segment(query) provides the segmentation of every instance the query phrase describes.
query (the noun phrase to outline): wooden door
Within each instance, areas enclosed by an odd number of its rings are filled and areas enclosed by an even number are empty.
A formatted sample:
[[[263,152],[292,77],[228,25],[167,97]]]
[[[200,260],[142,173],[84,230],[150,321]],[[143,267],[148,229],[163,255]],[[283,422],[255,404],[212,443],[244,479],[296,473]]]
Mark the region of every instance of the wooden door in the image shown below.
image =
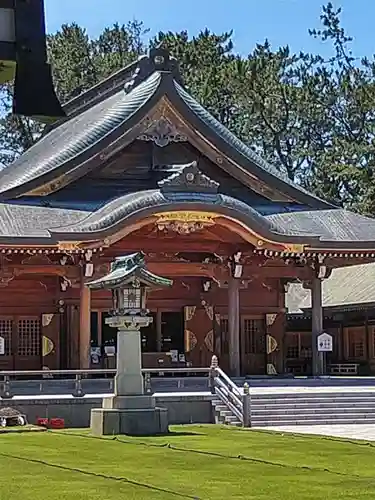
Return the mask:
[[[210,366],[212,356],[214,353],[214,315],[212,306],[200,307],[192,306],[188,306],[184,308],[185,331],[185,346],[186,360],[191,363],[193,367],[206,367]]]
[[[12,346],[13,334],[13,317],[8,317],[2,316],[0,319],[0,343],[1,347],[0,354],[0,370],[13,370],[14,368],[13,345]]]
[[[42,344],[42,364],[45,369],[56,370],[60,368],[60,314],[56,313],[51,313],[49,314],[42,314],[41,328]]]
[[[19,316],[14,318],[13,327],[13,336],[14,362],[15,370],[40,370],[42,366],[41,333],[41,318],[38,316],[33,317],[27,316]]]
[[[266,343],[265,339],[266,335],[265,320],[265,316],[241,316],[241,328],[240,332],[241,338],[241,375],[265,375],[267,372],[267,364]]]
[[[344,341],[345,359],[354,362],[358,362],[366,360],[367,356],[366,341],[366,330],[364,326],[353,326],[344,328]]]

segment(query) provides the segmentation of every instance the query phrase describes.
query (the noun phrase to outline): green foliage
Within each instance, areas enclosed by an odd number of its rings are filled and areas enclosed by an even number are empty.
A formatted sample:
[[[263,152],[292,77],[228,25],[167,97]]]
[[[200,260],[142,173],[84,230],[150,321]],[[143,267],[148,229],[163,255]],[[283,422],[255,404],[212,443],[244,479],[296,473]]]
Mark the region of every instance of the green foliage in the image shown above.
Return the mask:
[[[150,47],[163,42],[180,62],[182,75],[187,89],[217,118],[248,144],[292,179],[322,197],[337,204],[369,214],[375,214],[375,175],[374,152],[375,114],[375,59],[356,59],[350,49],[351,39],[340,24],[340,11],[329,3],[322,9],[321,28],[309,31],[312,36],[331,46],[333,55],[326,60],[320,55],[303,53],[293,54],[288,46],[273,49],[267,40],[257,45],[245,59],[234,53],[231,32],[216,34],[206,29],[191,39],[186,31],[161,33],[147,42],[147,31],[141,22],[135,21],[121,26],[117,24],[104,30],[97,39],[90,39],[85,30],[76,24],[63,25],[58,32],[48,36],[48,47],[57,92],[61,101],[66,102],[126,65],[145,52]],[[4,85],[2,105],[4,117],[0,122],[0,160],[4,163],[11,161],[38,138],[42,130],[40,125],[30,120],[10,115],[10,89]]]

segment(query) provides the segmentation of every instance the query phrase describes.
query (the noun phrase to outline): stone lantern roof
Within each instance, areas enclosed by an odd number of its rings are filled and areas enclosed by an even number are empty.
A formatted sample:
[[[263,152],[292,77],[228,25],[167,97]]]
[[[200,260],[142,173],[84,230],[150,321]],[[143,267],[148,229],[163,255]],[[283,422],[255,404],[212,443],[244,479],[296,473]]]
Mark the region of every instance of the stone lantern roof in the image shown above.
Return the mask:
[[[116,258],[111,265],[110,272],[101,278],[90,282],[85,285],[92,289],[107,289],[111,290],[115,289],[124,288],[128,286],[150,288],[169,287],[173,284],[172,280],[157,275],[147,270],[143,252],[139,252]]]

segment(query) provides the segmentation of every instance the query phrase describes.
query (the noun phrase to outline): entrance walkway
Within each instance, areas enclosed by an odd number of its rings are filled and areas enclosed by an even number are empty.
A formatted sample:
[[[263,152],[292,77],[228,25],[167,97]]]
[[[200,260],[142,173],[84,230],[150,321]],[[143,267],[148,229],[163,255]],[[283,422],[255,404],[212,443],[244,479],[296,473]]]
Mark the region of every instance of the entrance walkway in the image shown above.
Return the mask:
[[[325,436],[330,436],[339,438],[363,440],[368,441],[375,441],[375,424],[350,424],[348,425],[316,425],[308,426],[300,425],[290,426],[262,427],[252,427],[255,429],[263,429],[269,431],[274,431],[286,433],[318,435]]]

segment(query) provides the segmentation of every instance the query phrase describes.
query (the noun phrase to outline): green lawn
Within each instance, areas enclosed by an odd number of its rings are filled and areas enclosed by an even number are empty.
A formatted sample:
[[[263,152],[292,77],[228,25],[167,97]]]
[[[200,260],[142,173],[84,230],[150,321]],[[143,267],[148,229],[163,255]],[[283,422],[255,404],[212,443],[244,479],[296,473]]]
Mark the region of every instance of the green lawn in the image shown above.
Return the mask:
[[[0,500],[66,500],[171,499],[176,498],[269,500],[314,499],[375,499],[375,447],[365,443],[314,437],[271,433],[211,426],[176,426],[170,436],[154,438],[132,438],[124,437],[99,439],[90,437],[86,431],[71,431],[15,434],[0,434]]]

